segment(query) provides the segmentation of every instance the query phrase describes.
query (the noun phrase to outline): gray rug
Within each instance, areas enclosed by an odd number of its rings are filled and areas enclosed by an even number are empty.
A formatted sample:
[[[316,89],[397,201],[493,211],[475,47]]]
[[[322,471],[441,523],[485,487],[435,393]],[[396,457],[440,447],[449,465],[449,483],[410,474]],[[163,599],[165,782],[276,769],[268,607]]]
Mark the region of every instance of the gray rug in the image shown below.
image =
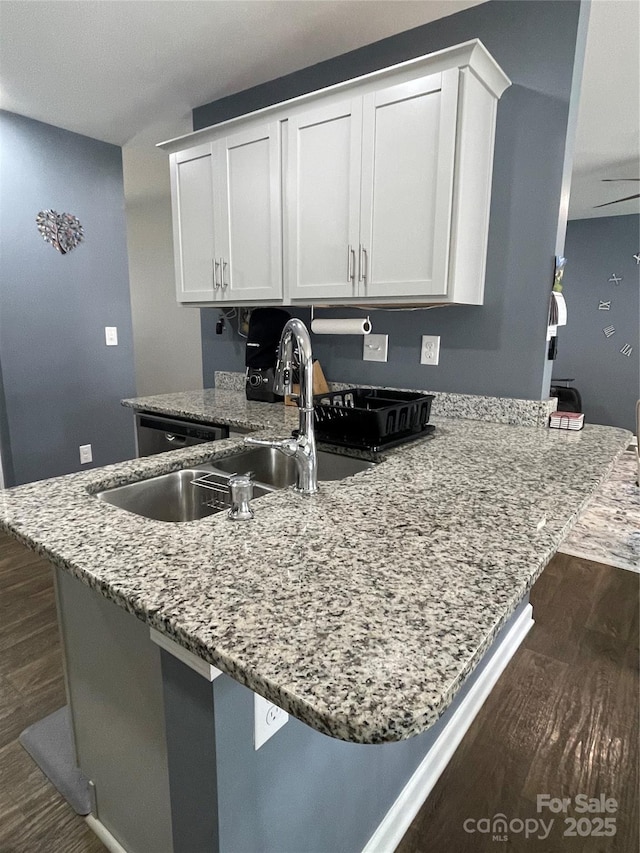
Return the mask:
[[[90,813],[90,797],[88,780],[76,765],[71,720],[69,708],[66,706],[25,729],[19,737],[19,742],[78,815],[86,815]]]

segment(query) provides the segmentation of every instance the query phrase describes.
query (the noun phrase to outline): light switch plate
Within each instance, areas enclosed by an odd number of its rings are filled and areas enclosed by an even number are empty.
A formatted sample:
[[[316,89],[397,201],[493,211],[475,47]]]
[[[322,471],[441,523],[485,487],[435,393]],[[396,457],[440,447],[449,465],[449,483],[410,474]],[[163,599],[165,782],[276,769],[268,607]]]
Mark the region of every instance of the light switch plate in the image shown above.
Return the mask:
[[[105,327],[105,340],[107,346],[117,346],[118,342],[117,327]]]
[[[378,334],[370,334],[363,337],[363,360],[368,361],[387,362],[388,356],[388,335]]]

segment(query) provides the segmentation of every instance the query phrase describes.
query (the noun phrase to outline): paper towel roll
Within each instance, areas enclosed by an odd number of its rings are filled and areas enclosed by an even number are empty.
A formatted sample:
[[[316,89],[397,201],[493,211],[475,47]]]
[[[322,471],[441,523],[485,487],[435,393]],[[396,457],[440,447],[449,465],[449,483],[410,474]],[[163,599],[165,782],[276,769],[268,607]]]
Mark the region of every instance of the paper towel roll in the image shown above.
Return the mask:
[[[318,334],[350,335],[366,335],[370,333],[372,329],[371,322],[367,319],[314,319],[311,324],[311,329],[313,333]]]
[[[552,296],[556,302],[557,310],[557,325],[567,325],[567,309],[566,302],[562,293],[553,291]]]

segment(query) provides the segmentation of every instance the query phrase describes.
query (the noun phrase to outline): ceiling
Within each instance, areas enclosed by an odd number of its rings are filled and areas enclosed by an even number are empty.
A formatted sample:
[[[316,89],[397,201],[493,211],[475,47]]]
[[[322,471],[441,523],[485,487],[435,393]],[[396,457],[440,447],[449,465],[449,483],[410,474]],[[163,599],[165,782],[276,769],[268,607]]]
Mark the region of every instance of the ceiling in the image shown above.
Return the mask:
[[[152,143],[190,129],[190,112],[197,106],[477,4],[483,0],[154,0],[0,0],[0,108],[118,145]],[[594,210],[594,205],[637,192],[638,183],[605,183],[600,179],[639,177],[638,151],[640,86],[640,4],[635,0],[593,0],[577,138],[570,214],[573,218],[638,212],[637,202],[626,202]]]
[[[640,2],[636,0],[592,0],[577,127],[569,214],[572,219],[640,213],[640,199],[598,208],[593,206],[640,192],[639,182],[607,182],[612,179],[640,177]]]
[[[155,0],[81,0],[77,2],[51,0],[0,0],[0,107],[122,146],[152,125],[189,116],[192,108],[477,4],[483,0],[237,0]]]

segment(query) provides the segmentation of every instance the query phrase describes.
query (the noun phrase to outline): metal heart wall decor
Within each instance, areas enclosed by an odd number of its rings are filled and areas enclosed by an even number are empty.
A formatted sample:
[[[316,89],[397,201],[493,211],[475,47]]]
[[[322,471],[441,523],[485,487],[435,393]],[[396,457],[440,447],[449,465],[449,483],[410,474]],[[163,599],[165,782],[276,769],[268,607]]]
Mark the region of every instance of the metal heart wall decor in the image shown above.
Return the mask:
[[[45,242],[49,243],[62,254],[66,254],[83,241],[84,237],[82,225],[76,217],[67,213],[59,213],[54,210],[41,210],[36,217],[37,226]]]

